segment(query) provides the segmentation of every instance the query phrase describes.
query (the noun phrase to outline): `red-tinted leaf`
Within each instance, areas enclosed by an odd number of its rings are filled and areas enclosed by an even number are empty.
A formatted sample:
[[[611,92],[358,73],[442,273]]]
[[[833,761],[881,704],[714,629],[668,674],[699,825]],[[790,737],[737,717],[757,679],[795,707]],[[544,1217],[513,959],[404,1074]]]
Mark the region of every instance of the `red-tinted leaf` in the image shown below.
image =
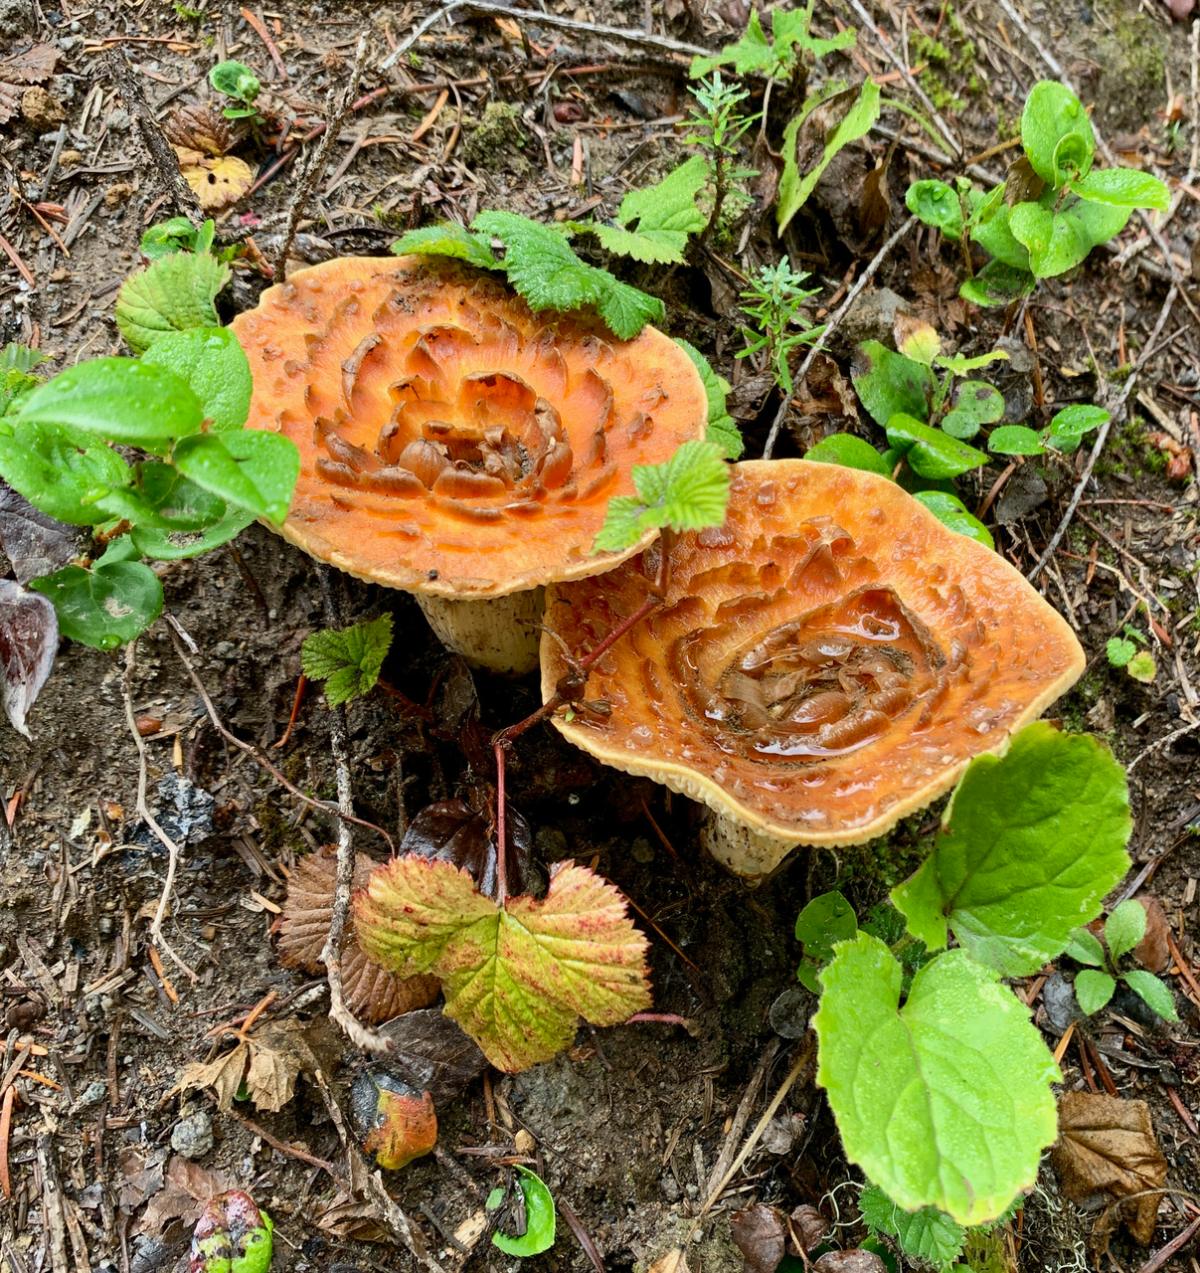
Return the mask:
[[[475,811],[463,800],[451,800],[428,805],[413,818],[403,838],[400,848],[401,854],[413,854],[433,860],[444,861],[467,871],[481,893],[495,900],[497,893],[497,859],[494,822],[489,812]],[[509,894],[524,894],[528,890],[532,844],[531,830],[525,819],[510,805],[507,810],[506,831],[509,852],[507,875]]]
[[[0,550],[8,559],[17,581],[23,584],[34,578],[51,573],[66,565],[79,555],[79,534],[76,528],[61,523],[42,513],[15,491],[0,483]]]
[[[0,701],[13,727],[26,737],[30,737],[25,718],[51,671],[58,645],[58,625],[53,605],[42,595],[27,591],[14,581],[0,579]]]
[[[362,1070],[352,1084],[350,1100],[351,1116],[363,1150],[373,1164],[386,1170],[399,1170],[416,1159],[431,1153],[436,1144],[438,1124],[431,1094],[397,1079],[378,1066]]]

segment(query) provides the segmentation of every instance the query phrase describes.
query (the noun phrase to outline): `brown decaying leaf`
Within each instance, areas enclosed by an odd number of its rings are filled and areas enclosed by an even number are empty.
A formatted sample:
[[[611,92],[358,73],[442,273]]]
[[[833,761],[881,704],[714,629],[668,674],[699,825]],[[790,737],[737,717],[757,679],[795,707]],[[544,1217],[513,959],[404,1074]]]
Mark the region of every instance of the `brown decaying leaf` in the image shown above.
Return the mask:
[[[13,580],[0,579],[0,703],[13,727],[26,738],[30,737],[26,717],[51,671],[58,646],[58,625],[54,607],[43,594],[27,591]]]
[[[305,1036],[304,1028],[297,1020],[266,1023],[246,1039],[239,1041],[232,1050],[208,1062],[193,1063],[186,1067],[180,1079],[181,1090],[209,1088],[216,1094],[219,1109],[230,1110],[235,1096],[244,1081],[249,1099],[260,1109],[276,1113],[293,1098],[297,1078],[302,1072],[313,1073],[318,1069],[318,1063]]]
[[[22,95],[20,86],[41,84],[52,75],[59,55],[58,49],[53,44],[36,44],[25,50],[0,59],[0,124],[7,123],[18,110]]]
[[[678,1248],[672,1248],[653,1263],[646,1273],[689,1273],[689,1267],[684,1252]]]
[[[232,155],[213,157],[187,147],[174,146],[183,176],[197,197],[202,209],[207,212],[221,211],[237,202],[249,189],[254,179],[254,170],[244,161]]]
[[[812,1266],[814,1273],[886,1273],[886,1267],[880,1257],[872,1252],[856,1248],[848,1250],[828,1252],[820,1257]]]
[[[1169,942],[1170,928],[1163,905],[1156,896],[1144,895],[1136,899],[1147,912],[1147,920],[1145,934],[1132,953],[1139,965],[1155,974],[1166,970],[1171,960]]]
[[[1160,1195],[1144,1191],[1158,1189],[1165,1181],[1168,1168],[1155,1136],[1147,1103],[1087,1093],[1065,1092],[1059,1102],[1060,1139],[1051,1152],[1051,1160],[1067,1198],[1081,1204],[1100,1202],[1119,1204],[1131,1195],[1144,1194],[1121,1205],[1120,1213],[1134,1238],[1144,1246],[1152,1242]]]
[[[475,809],[462,800],[455,799],[427,805],[410,822],[400,845],[400,854],[414,854],[428,859],[448,862],[467,871],[481,893],[496,900],[498,887],[497,858],[494,821],[490,807]],[[510,805],[506,825],[506,837],[508,841],[507,886],[511,896],[531,892],[532,831],[525,818]]]
[[[54,572],[80,554],[80,529],[61,523],[38,510],[14,490],[0,484],[0,550],[7,559],[17,582],[24,584],[37,577]]]
[[[477,1044],[439,1009],[425,1008],[406,1013],[381,1027],[380,1032],[392,1042],[392,1050],[380,1064],[415,1086],[430,1093],[435,1103],[444,1104],[454,1099],[487,1068],[487,1061]]]
[[[207,104],[193,103],[174,108],[163,122],[163,133],[173,146],[198,152],[209,157],[220,157],[228,153],[234,143],[234,134],[230,124],[217,109]]]
[[[224,1171],[209,1171],[181,1156],[175,1155],[169,1160],[161,1189],[150,1198],[145,1211],[134,1230],[135,1235],[160,1236],[168,1225],[178,1220],[188,1226],[193,1225],[211,1199],[236,1186],[236,1178]]]
[[[730,1218],[731,1235],[735,1244],[742,1253],[745,1263],[745,1273],[773,1273],[785,1255],[786,1222],[782,1212],[768,1205],[760,1203],[734,1212]]]
[[[279,958],[282,965],[314,973],[325,971],[321,956],[331,920],[337,859],[330,849],[304,856],[291,873],[283,911],[274,928],[279,935]],[[351,919],[342,958],[343,986],[348,1006],[360,1018],[375,1025],[416,1009],[425,1008],[435,1001],[440,990],[437,979],[425,976],[402,978],[388,972],[366,958],[355,940]],[[364,854],[356,854],[353,889],[363,889],[376,863]]]

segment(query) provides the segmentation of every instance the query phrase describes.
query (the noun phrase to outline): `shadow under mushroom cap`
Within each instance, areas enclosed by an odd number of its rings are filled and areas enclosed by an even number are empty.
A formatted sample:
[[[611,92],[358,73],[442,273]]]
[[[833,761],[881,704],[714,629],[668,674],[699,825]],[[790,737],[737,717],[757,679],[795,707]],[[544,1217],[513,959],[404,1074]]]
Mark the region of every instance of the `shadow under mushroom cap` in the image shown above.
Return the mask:
[[[285,433],[301,450],[301,471],[283,535],[314,556],[376,583],[447,597],[486,599],[605,569],[630,554],[593,556],[591,548],[611,496],[632,493],[631,467],[667,460],[683,441],[703,437],[708,412],[704,387],[686,354],[667,337],[649,326],[634,341],[611,341],[597,322],[533,312],[497,277],[459,264],[408,258],[339,258],[294,274],[288,283],[266,290],[257,309],[238,315],[232,326],[250,361],[255,386],[247,426]]]
[[[673,551],[670,589],[664,604],[616,644],[591,671],[584,699],[608,701],[611,712],[554,721],[565,736],[613,767],[650,776],[765,834],[794,844],[833,845],[865,842],[949,789],[974,755],[1002,749],[1009,736],[1069,688],[1083,671],[1084,654],[1070,628],[1012,566],[984,546],[951,531],[893,482],[840,466],[792,460],[737,464],[725,527],[681,536]],[[550,588],[541,654],[544,697],[567,669],[562,649],[585,652],[642,602],[648,589],[640,558],[602,576]]]

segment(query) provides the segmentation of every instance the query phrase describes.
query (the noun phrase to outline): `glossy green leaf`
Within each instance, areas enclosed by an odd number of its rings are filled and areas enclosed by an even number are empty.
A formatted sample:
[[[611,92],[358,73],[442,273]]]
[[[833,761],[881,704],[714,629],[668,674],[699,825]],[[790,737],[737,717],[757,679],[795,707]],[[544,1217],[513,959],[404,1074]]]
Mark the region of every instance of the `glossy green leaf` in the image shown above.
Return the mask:
[[[928,367],[887,348],[879,342],[871,340],[858,345],[852,367],[852,383],[863,405],[877,424],[885,427],[894,415],[903,414],[922,420],[927,419],[936,386],[935,377]]]
[[[1083,436],[1105,424],[1111,417],[1107,410],[1091,404],[1073,404],[1057,412],[1050,422],[1045,438],[1049,445],[1060,451],[1068,453],[1076,450]]]
[[[151,559],[167,561],[185,559],[201,555],[233,539],[255,520],[255,515],[247,510],[223,505],[227,510],[219,519],[195,530],[165,529],[135,525],[131,532],[132,541],[140,555]]]
[[[227,433],[202,434],[183,439],[176,445],[173,458],[178,470],[194,482],[232,505],[279,524],[285,519],[299,470],[299,455],[294,443],[280,434],[238,430]]]
[[[891,417],[886,428],[889,444],[902,451],[909,466],[920,477],[937,480],[955,477],[988,463],[986,454],[908,415],[898,414]]]
[[[955,375],[963,375],[989,365],[998,361],[1007,361],[1009,357],[1008,352],[1001,350],[995,350],[984,354],[972,357],[939,355],[934,361],[934,365],[951,372]]]
[[[1034,456],[1044,454],[1045,450],[1041,435],[1026,426],[1018,425],[1005,425],[990,432],[987,442],[990,453],[1001,455]]]
[[[984,308],[1009,305],[1016,298],[1033,290],[1037,283],[1027,268],[1015,268],[994,260],[989,262],[974,276],[963,281],[959,290],[960,296],[974,304]]]
[[[1116,987],[1115,979],[1106,972],[1090,968],[1086,968],[1077,974],[1074,981],[1074,991],[1080,1011],[1089,1016],[1094,1014],[1106,1006],[1111,999]]]
[[[485,236],[475,234],[456,222],[444,221],[433,225],[409,231],[391,246],[391,251],[398,255],[435,255],[459,259],[481,268],[493,270],[502,268],[500,262],[493,253]]]
[[[1089,735],[1065,735],[1038,721],[1017,733],[1004,756],[984,755],[972,760],[952,798],[930,856],[911,878],[892,891],[892,901],[904,915],[910,932],[933,951],[946,946],[949,930],[976,960],[1012,977],[1035,972],[1064,950],[1074,931],[1098,915],[1103,899],[1130,866],[1125,847],[1132,826],[1124,771],[1101,741]]]
[[[989,424],[1001,419],[1005,409],[1003,396],[991,385],[981,380],[964,380],[955,387],[951,410],[942,418],[941,427],[949,435],[960,440],[968,441],[976,436],[983,424]]]
[[[1011,211],[1010,224],[1014,237],[1028,249],[1030,270],[1036,278],[1055,277],[1079,265],[1094,247],[1110,239],[1124,227],[1130,215],[1130,209],[1109,207],[1101,204],[1077,202],[1055,211],[1035,203],[1020,203]]]
[[[1002,202],[987,216],[981,218],[971,231],[971,238],[1000,264],[1019,271],[1029,271],[1028,249],[1014,236],[1011,224],[1011,208]]]
[[[1136,899],[1127,899],[1116,907],[1107,917],[1104,930],[1110,953],[1114,961],[1119,959],[1137,946],[1144,936],[1147,922],[1146,910]]]
[[[248,361],[232,331],[227,328],[213,327],[168,333],[160,337],[141,358],[141,364],[161,367],[173,373],[191,389],[201,406],[204,416],[215,430],[235,429],[244,426],[248,414],[253,385]]]
[[[1128,168],[1115,168],[1103,170],[1093,170],[1085,177],[1073,180],[1068,184],[1072,193],[1085,200],[1121,208],[1166,211],[1170,204],[1170,192],[1165,183],[1151,174]]]
[[[1091,167],[1095,146],[1093,129],[1086,111],[1072,92],[1059,82],[1046,80],[1036,84],[1027,96],[1021,119],[1021,134],[1023,149],[1036,173],[1050,186],[1058,188],[1072,175],[1085,176]]]
[[[248,104],[254,101],[261,89],[261,84],[258,78],[250,68],[242,62],[234,60],[227,60],[214,65],[209,72],[209,82],[217,92]]]
[[[835,433],[821,440],[807,451],[804,458],[813,461],[838,464],[847,467],[879,474],[884,477],[891,477],[891,470],[882,454],[864,440],[854,435],[845,433]]]
[[[151,569],[138,561],[120,560],[106,562],[102,559],[91,569],[71,566],[30,582],[29,586],[47,596],[54,605],[61,634],[82,644],[101,650],[112,650],[140,635],[162,613],[163,593],[160,581]]]
[[[1123,973],[1121,978],[1142,1000],[1148,1007],[1160,1017],[1172,1023],[1179,1020],[1173,996],[1169,987],[1159,978],[1144,970],[1131,970]]]
[[[822,960],[831,957],[835,943],[854,937],[858,930],[857,920],[853,909],[841,893],[835,891],[815,896],[799,913],[795,926],[795,938],[804,944],[806,955]]]
[[[121,286],[115,308],[115,318],[122,335],[135,352],[142,353],[164,334],[174,331],[220,326],[214,300],[232,276],[229,267],[207,253],[176,252],[154,261],[147,267],[129,276]]]
[[[915,974],[906,1002],[901,1006],[902,967],[882,941],[862,932],[853,941],[842,943],[821,975],[823,994],[813,1022],[818,1038],[818,1084],[826,1090],[846,1154],[904,1210],[936,1207],[964,1226],[997,1219],[1017,1193],[1035,1183],[1040,1154],[1056,1137],[1056,1107],[1050,1084],[1059,1078],[1058,1069],[1024,1006],[992,972],[958,949],[934,958]]]
[[[500,1230],[493,1234],[492,1243],[507,1255],[522,1258],[532,1257],[549,1250],[555,1241],[556,1223],[556,1209],[550,1190],[536,1174],[519,1164],[516,1168],[518,1185],[524,1197],[525,1233],[517,1238]],[[494,1210],[502,1204],[504,1195],[502,1189],[495,1189],[490,1193],[485,1205],[487,1210]]]
[[[906,194],[906,207],[925,224],[938,229],[949,239],[956,240],[961,238],[963,230],[963,213],[961,200],[957,192],[946,183],[939,180],[927,179],[911,183]]]
[[[948,492],[932,490],[917,492],[914,497],[928,509],[946,526],[957,533],[963,534],[991,549],[995,548],[993,536],[984,524],[972,514],[958,497]]]
[[[1089,929],[1080,927],[1071,934],[1063,953],[1078,963],[1102,968],[1105,962],[1104,950],[1099,940]]]
[[[96,502],[112,490],[128,485],[132,481],[133,471],[112,448],[81,433],[58,425],[23,422],[17,424],[11,435],[0,432],[0,477],[43,513],[60,521],[75,525],[96,525],[108,520],[109,516]]]

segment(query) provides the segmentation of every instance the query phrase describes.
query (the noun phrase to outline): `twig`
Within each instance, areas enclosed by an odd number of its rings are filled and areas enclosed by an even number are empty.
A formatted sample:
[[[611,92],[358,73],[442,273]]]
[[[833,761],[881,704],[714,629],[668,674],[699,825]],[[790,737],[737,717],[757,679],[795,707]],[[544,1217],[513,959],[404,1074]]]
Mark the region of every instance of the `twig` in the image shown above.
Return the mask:
[[[165,831],[149,810],[146,799],[148,772],[145,744],[138,729],[132,701],[132,683],[136,660],[136,639],[127,646],[123,688],[126,719],[138,753],[139,768],[136,801],[136,812],[167,851],[168,861],[166,876],[150,929],[151,940],[161,945],[175,964],[195,983],[199,977],[174,950],[163,934],[162,925],[173,890],[180,856],[180,846]]]
[[[281,283],[286,280],[286,264],[305,208],[313,192],[343,125],[356,99],[366,59],[368,44],[365,33],[360,35],[349,81],[338,98],[331,89],[327,110],[326,126],[311,160],[298,182],[296,193],[291,204],[282,244],[274,264],[274,281]]]
[[[1142,750],[1127,767],[1127,772],[1130,772],[1146,758],[1169,745],[1178,739],[1200,729],[1200,722],[1192,722],[1176,729],[1152,743]]]
[[[345,1002],[342,979],[342,951],[345,939],[355,861],[352,832],[348,819],[353,815],[353,794],[350,765],[350,753],[345,707],[341,705],[330,709],[330,748],[335,768],[339,808],[343,816],[338,825],[335,891],[329,929],[320,957],[326,968],[330,991],[330,1017],[360,1050],[378,1054],[390,1053],[394,1046],[391,1040],[360,1023]],[[334,597],[328,568],[321,568],[320,577],[327,622],[332,626],[338,626],[340,618]]]
[[[297,787],[266,757],[256,747],[233,734],[222,721],[184,646],[184,639],[195,648],[191,639],[173,615],[167,614],[166,618],[174,647],[200,697],[213,726],[228,743],[247,755],[296,799],[336,819],[345,821],[372,831],[380,836],[386,843],[390,852],[395,853],[394,840],[383,828],[369,821],[345,813],[336,805],[311,797]]]
[[[227,1111],[257,1136],[279,1152],[283,1154],[323,1170],[341,1187],[344,1183],[333,1164],[310,1153],[301,1147],[282,1141],[260,1125],[235,1109]]]
[[[1200,1231],[1200,1215],[1180,1233],[1146,1261],[1138,1268],[1137,1273],[1157,1273],[1166,1266],[1168,1261],[1185,1248]]]
[[[129,113],[136,120],[141,136],[155,168],[162,193],[198,228],[206,219],[197,196],[183,177],[178,159],[155,116],[122,49],[118,47],[111,50],[105,57],[108,68]]]
[[[1035,581],[1058,547],[1073,519],[1099,456],[1102,451],[1113,424],[1123,416],[1125,405],[1139,375],[1152,353],[1171,312],[1175,300],[1181,290],[1178,284],[1172,283],[1151,333],[1137,362],[1128,375],[1117,397],[1111,406],[1109,419],[1101,426],[1067,508],[1043,553],[1027,576],[1030,582]]]
[[[844,319],[862,291],[874,276],[894,247],[916,223],[916,216],[910,216],[892,234],[878,250],[873,258],[851,288],[842,303],[830,318],[821,336],[813,345],[795,373],[794,380],[797,385],[803,385],[805,377],[817,354],[825,348],[828,339]],[[763,452],[763,459],[771,458],[781,428],[791,404],[791,397],[785,395],[773,420]]]
[[[709,56],[712,50],[697,45],[633,28],[628,29],[578,20],[552,13],[510,7],[495,0],[452,0],[420,22],[389,54],[380,65],[380,70],[387,71],[433,27],[453,13],[460,11],[467,15],[497,15],[514,21],[561,28],[583,34],[597,36],[666,53],[688,56]]]

